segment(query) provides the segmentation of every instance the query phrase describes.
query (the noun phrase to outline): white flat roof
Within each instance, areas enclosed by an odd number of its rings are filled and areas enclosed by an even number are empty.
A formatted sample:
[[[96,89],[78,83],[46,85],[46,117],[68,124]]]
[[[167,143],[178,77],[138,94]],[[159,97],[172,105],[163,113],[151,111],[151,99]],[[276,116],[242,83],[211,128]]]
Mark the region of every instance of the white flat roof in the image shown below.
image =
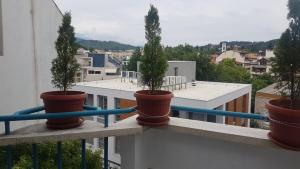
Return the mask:
[[[191,83],[188,83],[186,88],[174,90],[173,93],[176,98],[181,98],[197,100],[208,101],[215,99],[222,96],[227,95],[233,92],[236,92],[243,89],[251,87],[251,84],[224,83],[216,82],[196,81],[197,85],[192,87]],[[127,80],[126,78],[126,82],[121,82],[120,78],[117,79],[105,80],[100,81],[86,82],[77,83],[77,86],[83,86],[101,88],[115,90],[130,91],[134,92],[138,90],[142,90],[142,88],[137,86],[136,83],[129,82],[128,78]]]

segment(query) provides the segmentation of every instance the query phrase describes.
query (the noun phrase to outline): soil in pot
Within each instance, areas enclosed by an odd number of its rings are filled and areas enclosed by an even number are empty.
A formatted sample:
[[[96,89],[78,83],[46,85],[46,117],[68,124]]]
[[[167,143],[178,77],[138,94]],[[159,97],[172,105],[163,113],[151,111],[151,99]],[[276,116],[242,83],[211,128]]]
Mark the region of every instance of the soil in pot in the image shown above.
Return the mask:
[[[46,113],[51,113],[68,112],[83,111],[83,107],[84,101],[87,95],[83,92],[77,91],[69,91],[65,92],[61,91],[54,91],[50,92],[46,92],[41,94],[41,99],[43,99],[44,104]],[[53,119],[48,119],[46,123],[47,128],[54,129],[67,129],[76,127],[80,126],[83,122],[84,121],[82,118],[78,117],[71,117],[73,118]]]
[[[137,103],[137,108],[139,116],[138,116],[137,120],[140,125],[153,126],[162,126],[167,125],[169,121],[170,105],[171,100],[173,96],[172,92],[159,90],[154,94],[150,94],[150,90],[140,90],[142,91],[138,91],[133,95],[136,97]]]
[[[269,111],[270,127],[270,131],[269,136],[272,141],[281,147],[293,150],[300,151],[300,111],[299,104],[300,106],[300,101],[297,101],[297,106],[292,109],[290,107],[290,102],[287,100],[270,100],[266,105],[266,107]]]

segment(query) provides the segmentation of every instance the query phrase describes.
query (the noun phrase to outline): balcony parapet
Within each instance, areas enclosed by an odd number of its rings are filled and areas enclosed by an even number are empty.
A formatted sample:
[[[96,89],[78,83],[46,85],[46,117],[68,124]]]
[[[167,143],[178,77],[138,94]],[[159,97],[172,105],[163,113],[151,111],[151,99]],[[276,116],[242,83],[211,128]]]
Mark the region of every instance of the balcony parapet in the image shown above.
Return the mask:
[[[86,120],[83,125],[77,128],[70,129],[64,130],[51,130],[46,128],[44,121],[40,121],[35,124],[24,127],[11,132],[10,135],[5,135],[4,133],[0,135],[0,146],[11,145],[15,145],[23,143],[43,143],[51,141],[56,141],[77,140],[84,139],[101,138],[113,136],[119,136],[130,135],[141,134],[144,129],[135,122],[127,121],[127,120],[119,122],[106,128],[98,122]]]
[[[168,128],[168,130],[179,133],[198,136],[205,137],[218,140],[227,141],[246,144],[264,147],[279,148],[278,146],[274,145],[268,137],[269,130],[257,129],[230,125],[200,121],[190,120],[189,119],[171,118]]]

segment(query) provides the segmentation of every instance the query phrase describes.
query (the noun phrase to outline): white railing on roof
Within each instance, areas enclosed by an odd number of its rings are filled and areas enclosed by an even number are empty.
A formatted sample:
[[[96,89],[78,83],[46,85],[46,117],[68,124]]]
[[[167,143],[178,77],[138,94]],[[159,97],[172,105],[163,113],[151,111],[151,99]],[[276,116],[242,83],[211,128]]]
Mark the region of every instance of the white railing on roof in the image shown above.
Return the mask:
[[[168,90],[171,91],[179,89],[186,88],[187,86],[187,81],[185,76],[165,76],[163,80],[162,89]],[[121,71],[121,82],[125,82],[127,81],[132,83],[136,83],[138,85],[136,86],[142,87],[143,85],[141,79],[141,73],[133,71]]]

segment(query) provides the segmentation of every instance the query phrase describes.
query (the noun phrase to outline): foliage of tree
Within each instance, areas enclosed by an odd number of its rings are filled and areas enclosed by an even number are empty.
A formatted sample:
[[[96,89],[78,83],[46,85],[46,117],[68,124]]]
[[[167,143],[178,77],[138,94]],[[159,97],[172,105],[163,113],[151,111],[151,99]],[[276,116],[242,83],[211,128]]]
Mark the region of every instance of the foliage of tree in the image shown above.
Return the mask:
[[[216,77],[217,75],[216,81],[222,82],[235,83],[250,83],[251,81],[251,76],[250,72],[246,70],[246,69],[239,65],[237,65],[233,59],[224,59],[223,61],[216,66]]]
[[[274,83],[274,78],[270,75],[272,74],[266,73],[265,74],[253,76],[251,79],[252,89],[251,107],[251,112],[257,113],[258,112],[254,112],[255,100],[256,92]]]
[[[253,128],[260,128],[260,126],[257,120],[253,119],[250,119],[250,127]]]
[[[277,46],[275,50],[275,57],[273,61],[272,70],[275,75],[278,89],[282,90],[282,94],[286,96],[290,101],[290,107],[293,108],[300,107],[299,105],[296,105],[296,100],[300,98],[300,75],[299,77],[300,71],[300,0],[289,0],[288,5],[289,11],[288,16],[289,22],[290,20],[289,26],[286,30],[281,36]]]
[[[137,71],[137,62],[140,61],[142,55],[141,50],[140,48],[137,48],[134,52],[132,56],[129,61],[128,65],[126,66],[126,70],[131,71]]]
[[[59,34],[57,40],[55,44],[57,53],[57,58],[55,58],[52,62],[52,66],[51,70],[52,74],[52,81],[53,85],[63,91],[65,91],[71,87],[74,82],[74,78],[76,74],[76,73],[80,68],[80,67],[76,60],[75,55],[77,51],[76,42],[75,44],[74,28],[71,24],[71,13],[67,12],[68,13],[65,13],[63,17],[62,24],[59,29],[58,32]]]
[[[210,64],[210,59],[208,53],[200,49],[187,44],[183,45],[179,45],[175,47],[166,47],[164,50],[165,54],[168,59],[169,60],[173,60],[192,61],[196,61],[196,79],[194,80],[208,81],[212,81],[216,79],[214,71],[215,67],[211,62]]]
[[[67,141],[62,144],[62,152],[63,168],[74,169],[81,169],[81,145],[79,141]],[[56,168],[57,161],[56,156],[56,143],[47,143],[45,144],[38,144],[38,158],[39,158],[38,162],[39,168],[44,169],[51,169]],[[13,159],[13,165],[14,163],[13,169],[31,169],[32,167],[31,149],[31,145],[27,144],[22,144],[12,147]],[[87,168],[96,168],[102,169],[103,163],[101,157],[101,151],[99,150],[94,151],[87,149],[86,156],[87,164]],[[5,155],[5,147],[0,148],[0,168],[4,169],[6,164]]]
[[[147,41],[147,42],[144,47],[144,54],[141,58],[140,71],[142,75],[141,77],[143,84],[148,86],[150,90],[151,94],[155,94],[155,90],[160,89],[161,85],[162,85],[164,76],[168,66],[167,61],[165,57],[163,51],[161,43],[160,45],[161,39],[161,31],[158,12],[157,8],[156,8],[152,5],[150,5],[150,9],[145,17],[145,37]]]

